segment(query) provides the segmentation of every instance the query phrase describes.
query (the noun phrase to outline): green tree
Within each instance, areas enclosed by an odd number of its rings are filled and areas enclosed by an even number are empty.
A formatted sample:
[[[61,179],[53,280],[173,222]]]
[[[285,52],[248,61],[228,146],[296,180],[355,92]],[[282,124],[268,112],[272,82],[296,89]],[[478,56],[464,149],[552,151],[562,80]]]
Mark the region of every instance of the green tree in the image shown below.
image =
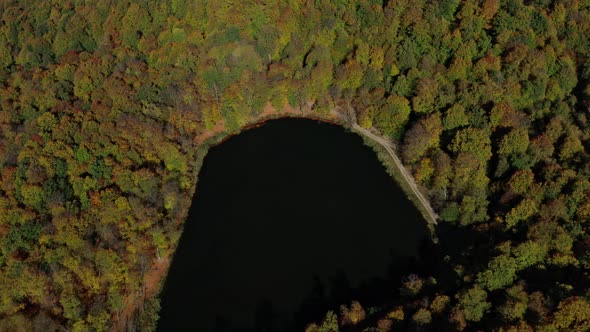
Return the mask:
[[[465,111],[465,108],[460,104],[455,104],[447,110],[443,122],[445,130],[451,130],[463,126],[467,125],[469,122],[469,118]]]
[[[332,311],[328,311],[325,317],[322,321],[320,325],[312,324],[306,328],[305,332],[338,332],[339,330],[338,322],[338,318],[336,314]]]
[[[517,265],[517,269],[521,270],[532,266],[538,263],[543,262],[547,254],[547,248],[539,243],[532,241],[527,241],[520,244],[514,249],[513,254]]]
[[[450,145],[448,146],[451,151],[456,153],[465,152],[470,152],[477,156],[480,160],[486,162],[492,157],[490,137],[485,130],[473,128],[466,128],[458,131],[455,136]]]
[[[528,295],[524,289],[523,285],[515,285],[505,290],[505,296],[506,298],[505,303],[498,307],[498,310],[504,320],[509,321],[513,321],[517,320],[522,319],[528,307]]]
[[[538,210],[537,204],[534,200],[530,199],[525,199],[520,202],[517,206],[510,210],[506,215],[504,220],[508,228],[514,227],[520,222],[524,221],[530,218],[536,214]]]
[[[491,303],[487,302],[487,295],[486,291],[482,289],[478,286],[474,286],[468,290],[456,296],[459,302],[459,307],[463,313],[466,320],[476,322],[480,321],[484,315],[491,307]]]
[[[377,109],[374,116],[373,125],[384,134],[391,137],[396,140],[399,140],[403,135],[405,126],[409,118],[411,111],[408,100],[403,97],[395,95],[391,95],[387,100],[384,106]]]
[[[590,303],[586,300],[580,297],[569,297],[559,303],[557,310],[552,318],[551,325],[559,329],[581,331],[590,329]]]
[[[508,256],[510,255],[503,254],[492,259],[488,265],[487,269],[483,272],[479,273],[477,279],[479,284],[492,291],[494,290],[501,289],[513,283],[516,278],[516,273],[518,269],[518,263],[515,258]]]
[[[412,163],[417,161],[426,153],[429,148],[437,147],[439,143],[442,130],[442,125],[439,113],[434,113],[436,114],[429,115],[423,118],[419,121],[406,133],[402,150],[402,154],[405,161]]]
[[[528,131],[524,128],[514,128],[504,136],[502,138],[499,145],[498,152],[502,154],[525,153],[529,145],[529,140]]]

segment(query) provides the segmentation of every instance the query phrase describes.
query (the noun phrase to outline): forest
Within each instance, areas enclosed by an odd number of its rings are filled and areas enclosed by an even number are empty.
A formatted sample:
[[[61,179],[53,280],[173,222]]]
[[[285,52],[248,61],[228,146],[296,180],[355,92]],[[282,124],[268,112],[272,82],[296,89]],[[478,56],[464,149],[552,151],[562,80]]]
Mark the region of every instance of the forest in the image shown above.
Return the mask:
[[[326,314],[324,320],[309,324],[307,331],[472,330],[521,331],[588,331],[590,326],[590,0],[311,0],[159,1],[7,0],[0,2],[0,331],[107,331],[121,322],[141,331],[153,330],[159,307],[157,298],[147,298],[127,317],[129,298],[142,294],[144,275],[154,261],[173,254],[194,192],[205,143],[200,138],[217,128],[233,134],[261,115],[268,104],[278,110],[309,105],[320,115],[345,106],[354,109],[360,126],[376,129],[396,142],[403,161],[440,217],[439,226],[464,237],[461,244],[436,246],[435,255],[399,280],[399,287],[382,291],[391,293],[391,301],[374,308],[354,301]]]

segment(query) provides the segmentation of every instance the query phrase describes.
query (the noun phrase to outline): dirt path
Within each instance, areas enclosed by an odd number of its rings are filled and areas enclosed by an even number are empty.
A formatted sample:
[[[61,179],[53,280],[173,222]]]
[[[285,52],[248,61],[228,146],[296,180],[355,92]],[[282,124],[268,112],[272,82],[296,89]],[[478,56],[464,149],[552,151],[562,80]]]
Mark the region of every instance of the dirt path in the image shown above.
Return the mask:
[[[354,130],[369,138],[383,146],[392,158],[394,161],[401,174],[418,199],[428,215],[427,221],[431,223],[437,224],[438,215],[433,210],[429,202],[419,190],[412,176],[403,165],[401,161],[395,152],[393,144],[388,140],[373,133],[367,129],[362,127],[355,123],[351,126]]]
[[[427,215],[425,216],[428,223],[436,225],[437,224],[438,216],[433,209],[428,200],[420,191],[411,174],[407,170],[395,152],[394,144],[388,139],[374,133],[368,129],[362,127],[357,124],[356,113],[349,104],[345,109],[339,107],[331,110],[331,114],[338,118],[340,121],[349,125],[353,131],[355,131],[361,135],[371,139],[384,147],[393,160],[400,173],[419,201]]]
[[[144,275],[143,290],[138,293],[134,293],[127,296],[125,300],[126,306],[120,314],[111,329],[111,331],[123,332],[128,330],[128,326],[129,321],[146,299],[153,297],[160,291],[160,284],[167,272],[170,264],[170,257],[168,256],[159,259],[155,259],[148,270]]]

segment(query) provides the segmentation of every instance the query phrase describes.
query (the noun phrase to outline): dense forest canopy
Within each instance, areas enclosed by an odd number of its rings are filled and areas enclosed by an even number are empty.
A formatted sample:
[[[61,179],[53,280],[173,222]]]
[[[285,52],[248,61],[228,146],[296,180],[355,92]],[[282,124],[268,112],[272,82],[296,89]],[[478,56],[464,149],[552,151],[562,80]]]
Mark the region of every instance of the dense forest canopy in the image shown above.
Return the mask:
[[[115,325],[128,305],[128,298],[142,292],[144,274],[154,260],[173,253],[195,187],[201,136],[217,128],[233,133],[261,115],[267,103],[278,109],[311,105],[319,115],[344,106],[354,109],[361,127],[374,127],[397,143],[403,160],[447,227],[469,234],[460,249],[436,252],[451,272],[443,278],[437,271],[410,273],[392,293],[392,306],[365,311],[358,302],[342,309],[339,317],[332,312],[309,330],[332,331],[365,322],[367,331],[386,331],[391,328],[576,331],[590,330],[590,237],[588,224],[590,217],[590,0],[449,0],[433,1],[375,0],[161,1],[5,0],[0,7],[0,331],[52,330],[103,331]],[[147,299],[131,324],[147,331],[159,310],[157,300]]]

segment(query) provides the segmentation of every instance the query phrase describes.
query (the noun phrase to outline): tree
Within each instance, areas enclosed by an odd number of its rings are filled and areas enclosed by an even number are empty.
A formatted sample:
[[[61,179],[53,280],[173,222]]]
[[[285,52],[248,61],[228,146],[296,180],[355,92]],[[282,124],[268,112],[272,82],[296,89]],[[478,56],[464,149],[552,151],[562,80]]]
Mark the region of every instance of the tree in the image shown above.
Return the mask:
[[[0,321],[0,331],[5,331],[24,332],[34,330],[31,322],[25,315],[21,314],[16,314]]]
[[[513,321],[517,320],[522,319],[528,307],[528,295],[524,289],[523,285],[516,285],[505,290],[505,295],[506,299],[503,305],[498,308],[499,313],[501,314],[504,320],[509,321]]]
[[[305,332],[338,332],[339,330],[338,322],[338,318],[336,314],[332,311],[328,311],[325,317],[319,326],[315,324],[312,324],[306,328]]]
[[[512,106],[505,102],[501,102],[494,105],[490,112],[489,121],[492,128],[499,127],[520,127],[524,121],[523,115],[517,112]]]
[[[546,247],[536,242],[532,241],[527,241],[520,244],[514,249],[513,254],[517,265],[517,269],[522,270],[530,267],[538,263],[543,262],[546,256],[548,251]]]
[[[402,284],[402,286],[400,289],[400,294],[403,296],[414,297],[418,295],[422,288],[424,284],[424,280],[415,274],[411,274],[406,277]]]
[[[489,23],[494,17],[498,11],[498,10],[500,6],[500,1],[498,0],[485,0],[482,5],[481,14],[481,15],[484,20],[485,23],[489,25]]]
[[[474,286],[468,290],[456,296],[459,301],[459,307],[463,314],[466,320],[476,322],[480,321],[484,315],[491,307],[491,303],[487,302],[487,295],[486,291],[482,289],[478,286]]]
[[[477,279],[479,284],[491,291],[503,288],[513,283],[516,278],[516,274],[518,267],[517,261],[508,255],[504,254],[492,259],[488,265],[487,269],[483,272],[479,273]],[[477,293],[481,297],[481,292]]]
[[[429,115],[423,118],[419,121],[406,133],[402,153],[404,158],[407,162],[412,163],[420,159],[427,151],[430,148],[438,146],[439,142],[439,137],[442,131],[442,125],[439,113],[434,113],[436,114]]]
[[[586,300],[580,297],[569,297],[559,303],[557,310],[553,316],[551,323],[552,326],[559,329],[565,329],[569,330],[582,331],[590,329],[590,303]]]
[[[465,112],[465,108],[460,104],[455,104],[447,110],[443,121],[444,129],[447,130],[451,130],[463,126],[467,125],[469,121],[469,118]]]
[[[543,160],[552,156],[554,151],[554,147],[548,137],[544,135],[540,135],[530,141],[529,148],[527,154],[533,159],[534,163]]]
[[[584,148],[578,136],[578,132],[577,128],[571,128],[567,132],[566,136],[559,150],[559,156],[561,160],[566,160],[571,158],[577,153],[584,150]]]
[[[512,176],[508,182],[508,186],[514,193],[522,195],[527,194],[534,183],[534,173],[529,169],[517,171]]]
[[[139,37],[144,33],[146,28],[149,23],[148,21],[150,16],[136,3],[132,3],[127,10],[121,21],[121,31],[122,33],[121,38],[124,43],[125,44],[130,47],[137,48],[139,41]]]
[[[524,128],[515,128],[502,137],[498,149],[498,153],[503,154],[525,153],[529,145],[529,140],[528,131]]]
[[[340,315],[341,325],[355,325],[359,323],[364,320],[366,315],[364,310],[358,301],[353,301],[349,307],[343,306],[340,307]]]
[[[429,113],[435,110],[436,104],[436,99],[438,98],[439,90],[439,85],[437,81],[431,78],[423,78],[419,80],[417,87],[417,92],[416,96],[412,98],[412,107],[415,112],[422,113]]]
[[[450,297],[446,295],[437,295],[432,301],[430,307],[433,313],[438,314],[440,314],[444,312],[448,308],[450,301]]]
[[[490,137],[488,133],[482,129],[470,128],[458,130],[448,149],[457,154],[461,152],[467,152],[472,153],[478,157],[481,161],[486,162],[492,157]]]
[[[530,218],[537,213],[538,209],[537,204],[534,200],[530,199],[524,199],[515,207],[507,213],[504,220],[508,228],[514,227],[520,222],[526,220]]]
[[[374,116],[373,125],[381,132],[385,135],[392,137],[394,140],[398,140],[403,136],[404,128],[409,118],[411,111],[408,100],[403,97],[396,95],[391,95],[387,100],[384,106],[377,109]]]
[[[350,59],[345,62],[344,66],[341,66],[336,69],[336,85],[341,89],[346,89],[355,90],[362,86],[363,73],[363,69],[361,65],[354,59]]]
[[[422,158],[417,168],[414,176],[415,180],[419,183],[423,183],[423,184],[428,182],[434,173],[435,170],[430,159],[428,158]]]
[[[432,321],[432,316],[429,310],[424,308],[421,308],[416,311],[412,317],[412,320],[419,326],[427,325],[431,323]]]

